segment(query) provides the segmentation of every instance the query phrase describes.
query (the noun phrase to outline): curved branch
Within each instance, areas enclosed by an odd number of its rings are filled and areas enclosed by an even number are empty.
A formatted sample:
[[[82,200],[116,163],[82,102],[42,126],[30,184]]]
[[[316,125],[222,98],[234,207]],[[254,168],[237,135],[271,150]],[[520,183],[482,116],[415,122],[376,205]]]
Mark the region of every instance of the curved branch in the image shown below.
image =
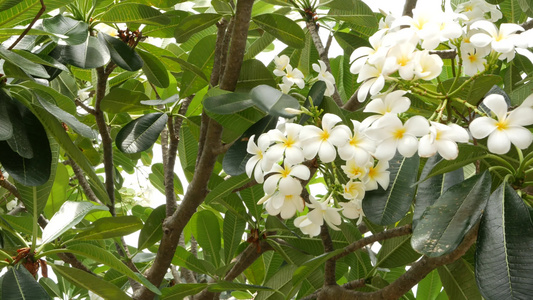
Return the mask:
[[[416,6],[417,2],[417,0],[406,0],[403,11],[402,15],[407,16],[413,17],[413,10]]]

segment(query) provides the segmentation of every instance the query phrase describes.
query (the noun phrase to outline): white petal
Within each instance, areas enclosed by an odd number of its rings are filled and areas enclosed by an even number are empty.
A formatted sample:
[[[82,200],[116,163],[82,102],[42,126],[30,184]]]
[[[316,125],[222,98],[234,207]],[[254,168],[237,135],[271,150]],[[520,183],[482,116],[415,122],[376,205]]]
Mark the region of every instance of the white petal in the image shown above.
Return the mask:
[[[533,109],[529,107],[523,106],[517,108],[510,113],[507,118],[509,126],[510,125],[527,126],[533,124]]]
[[[307,215],[308,219],[313,223],[318,225],[322,225],[323,223],[323,214],[320,208],[310,211]]]
[[[452,141],[448,140],[444,140],[436,143],[438,150],[439,154],[445,159],[448,160],[452,160],[458,157],[458,147],[456,143]]]
[[[470,42],[477,47],[484,47],[488,45],[492,42],[493,38],[488,35],[483,33],[476,33],[478,34],[474,34],[470,39]]]
[[[510,149],[510,141],[508,137],[505,133],[505,132],[498,130],[494,130],[489,136],[487,143],[488,148],[490,152],[497,154],[503,154],[507,153]]]
[[[477,139],[485,138],[487,136],[495,130],[497,121],[491,118],[487,117],[478,117],[471,122],[469,126],[469,129],[473,137]]]
[[[378,145],[374,154],[374,156],[380,160],[389,160],[393,158],[396,152],[397,145],[397,141],[395,139],[391,138],[385,140],[378,144]]]
[[[437,150],[437,148],[435,144],[431,138],[429,134],[422,137],[419,142],[418,149],[418,153],[420,157],[430,157],[436,154]]]
[[[512,127],[505,130],[505,132],[512,143],[518,147],[518,148],[523,149],[527,148],[531,143],[533,139],[533,136],[531,132],[527,129],[523,127]]]
[[[370,89],[370,94],[373,95],[374,95],[380,92],[383,88],[385,84],[385,80],[383,76],[378,76],[375,82]]]
[[[249,176],[247,177],[251,177],[252,173],[253,170],[255,166],[259,160],[259,157],[257,156],[252,156],[248,161],[245,167],[246,173]]]
[[[488,96],[483,100],[483,104],[488,107],[491,111],[495,113],[499,121],[505,119],[507,113],[508,107],[506,102],[503,96],[498,94],[492,94]]]
[[[411,135],[404,135],[404,137],[398,141],[398,152],[404,156],[409,157],[413,156],[416,152],[418,148],[418,142],[417,138]]]
[[[336,152],[334,147],[331,143],[327,142],[323,142],[319,149],[318,154],[322,162],[327,163],[334,161],[336,157]]]
[[[293,167],[290,173],[290,175],[291,175],[300,179],[305,180],[309,179],[310,176],[310,172],[309,168],[303,165],[298,165],[294,167]]]
[[[484,30],[492,36],[495,37],[498,35],[498,30],[494,24],[488,21],[484,20],[479,20],[481,21],[474,22],[471,26],[472,29],[480,29]]]
[[[328,113],[327,113],[323,116],[322,121],[322,128],[329,131],[338,123],[342,121],[342,119],[338,116],[334,114]]]
[[[417,136],[421,136],[427,134],[429,131],[429,125],[428,120],[421,116],[414,116],[405,122],[404,127],[406,128],[406,132]]]
[[[272,195],[277,189],[278,182],[281,177],[281,175],[276,174],[270,176],[264,181],[263,188],[266,194],[268,194]]]

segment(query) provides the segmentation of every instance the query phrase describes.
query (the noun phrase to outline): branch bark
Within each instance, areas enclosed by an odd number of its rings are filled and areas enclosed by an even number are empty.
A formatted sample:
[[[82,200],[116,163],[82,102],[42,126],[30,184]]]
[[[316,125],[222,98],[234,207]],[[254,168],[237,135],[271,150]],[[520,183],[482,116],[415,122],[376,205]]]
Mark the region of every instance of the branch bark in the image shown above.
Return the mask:
[[[174,214],[166,219],[163,224],[163,236],[155,259],[151,268],[147,270],[145,274],[148,280],[156,285],[160,284],[170,264],[183,230],[185,226],[204,199],[207,194],[207,184],[215,164],[217,156],[213,151],[220,145],[221,141],[222,127],[214,121],[210,119],[205,136],[205,143],[199,156],[196,171],[184,197],[179,207]],[[245,48],[252,8],[253,0],[240,0],[237,4],[235,19],[235,25],[233,29],[227,62],[227,66],[232,66],[224,71],[220,85],[222,89],[234,91],[239,75]],[[153,293],[144,287],[134,293],[134,299],[151,299],[154,297]]]
[[[402,15],[407,16],[413,17],[413,10],[416,6],[417,2],[417,0],[406,0],[403,11]]]
[[[336,262],[332,259],[328,259],[325,264],[324,285],[332,285],[336,283],[335,274]],[[320,235],[324,249],[324,253],[330,252],[334,251],[334,248],[332,240],[328,230],[328,225],[324,223],[321,227],[321,231]]]
[[[94,193],[90,186],[90,185],[83,174],[83,172],[79,166],[71,159],[69,158],[66,162],[70,165],[84,193],[90,201],[91,201],[104,205],[97,197]]]

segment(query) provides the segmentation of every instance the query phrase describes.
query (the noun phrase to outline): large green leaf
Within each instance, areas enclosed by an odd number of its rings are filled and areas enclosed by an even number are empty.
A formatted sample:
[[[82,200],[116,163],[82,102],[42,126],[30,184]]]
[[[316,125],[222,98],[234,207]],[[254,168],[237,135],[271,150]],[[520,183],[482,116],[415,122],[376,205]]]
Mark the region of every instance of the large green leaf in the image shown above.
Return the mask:
[[[109,113],[131,112],[140,111],[147,108],[141,104],[141,101],[150,99],[147,95],[142,92],[134,91],[119,87],[115,87],[102,99],[101,106],[102,110]]]
[[[213,113],[220,114],[232,114],[241,111],[254,105],[254,102],[250,98],[249,93],[225,93],[213,96],[205,98],[203,102],[204,108],[209,111]]]
[[[244,61],[241,67],[240,73],[236,88],[235,90],[238,91],[248,92],[253,88],[260,85],[266,85],[274,87],[277,85],[273,77],[273,73],[265,67],[265,66],[261,61],[254,59],[249,59]]]
[[[383,268],[392,268],[404,266],[417,260],[421,255],[412,249],[411,244],[411,236],[402,236],[389,239],[388,239],[383,242],[378,254],[378,265]]]
[[[10,111],[14,108],[11,97],[10,97],[2,90],[0,90],[0,140],[5,140],[10,139],[13,135],[13,126],[10,120]]]
[[[236,140],[226,153],[223,159],[223,163],[222,163],[224,171],[229,175],[236,176],[245,173],[245,166],[248,160],[252,156],[247,151],[247,144],[250,137],[254,134],[256,139],[263,133],[275,128],[279,118],[268,115],[257,122],[245,131],[240,138]]]
[[[451,187],[438,198],[433,205],[427,207],[413,232],[411,243],[414,249],[423,254],[430,257],[441,256],[451,252],[460,244],[467,232],[476,224],[480,217],[489,197],[491,181],[490,173],[485,172],[482,174],[476,175],[462,182]]]
[[[181,80],[181,85],[180,96],[183,98],[197,92],[209,84],[206,80],[210,75],[214,61],[216,39],[216,35],[210,35],[203,38],[193,47],[187,60],[187,63],[196,67],[203,72],[204,76],[200,76],[197,72],[186,68]]]
[[[291,265],[286,265],[276,271],[276,272],[264,285],[269,287],[273,289],[273,291],[259,291],[255,299],[258,300],[263,300],[286,299],[291,299],[291,291],[293,287],[292,280],[292,275],[298,266]]]
[[[250,95],[256,106],[268,114],[277,117],[281,117],[290,118],[294,117],[294,114],[288,113],[285,108],[299,109],[300,107],[298,100],[270,86],[266,85],[259,85],[251,90]]]
[[[196,273],[205,274],[212,274],[215,272],[215,268],[210,262],[205,260],[199,259],[191,253],[182,247],[178,246],[172,260],[172,264],[182,267],[186,268]]]
[[[211,257],[214,264],[217,269],[220,265],[221,259],[220,257],[221,243],[220,223],[219,225],[218,217],[212,212],[208,210],[203,210],[195,213],[195,217],[190,221],[195,222],[193,226],[196,228],[196,234],[193,229],[193,233],[200,246],[204,251],[204,255]]]
[[[338,20],[344,21],[351,24],[368,27],[377,27],[377,20],[374,14],[367,4],[360,0],[352,0],[350,5],[342,7],[337,7],[329,11],[328,16]]]
[[[533,226],[530,214],[527,207],[521,198],[512,187],[505,183],[497,188],[490,197],[480,224],[476,250],[476,278],[481,294],[487,299],[526,299],[530,297],[533,289],[533,257],[529,255],[533,244]]]
[[[488,152],[480,147],[468,144],[458,144],[459,152],[459,156],[454,160],[449,160],[441,159],[433,168],[429,174],[424,178],[420,177],[423,180],[433,176],[450,172],[463,167],[471,163],[484,158],[487,156]]]
[[[389,161],[390,183],[387,189],[383,190],[380,186],[377,190],[367,192],[363,200],[362,205],[365,215],[371,222],[381,225],[386,225],[394,223],[403,218],[408,211],[414,197],[416,187],[414,185],[416,181],[419,162],[418,154],[408,159],[397,153],[394,158]]]
[[[174,34],[177,43],[183,43],[187,41],[192,35],[205,29],[215,24],[221,17],[220,15],[211,13],[205,13],[201,14],[197,14],[188,16],[183,19],[176,28]]]
[[[30,159],[33,158],[33,151],[23,118],[21,112],[27,111],[24,107],[20,108],[20,104],[11,98],[8,94],[1,90],[0,91],[0,95],[5,116],[4,124],[9,127],[6,132],[9,136],[1,140],[6,140],[12,151],[24,158]]]
[[[161,205],[153,210],[149,216],[140,232],[138,242],[138,249],[139,251],[148,247],[154,244],[161,239],[163,234],[162,227],[162,223],[166,216],[166,205]]]
[[[442,284],[439,277],[437,269],[432,271],[418,283],[417,287],[416,300],[435,300],[439,294],[442,287]]]
[[[224,216],[223,229],[224,248],[225,260],[225,264],[228,265],[231,261],[242,239],[243,234],[246,226],[246,221],[238,217],[234,213],[227,211]]]
[[[143,61],[137,52],[121,40],[110,36],[102,32],[98,34],[98,37],[103,44],[108,48],[110,55],[111,59],[115,64],[124,69],[128,71],[135,71],[141,69],[143,65]]]
[[[171,20],[167,25],[148,25],[144,27],[142,31],[144,35],[152,37],[163,38],[170,38],[174,37],[175,29],[178,25],[185,17],[189,16],[189,12],[185,11],[177,10],[171,10],[162,14]]]
[[[117,23],[135,23],[140,24],[165,25],[170,23],[170,19],[164,15],[157,9],[150,6],[138,3],[119,3],[111,6],[100,18],[102,22]]]
[[[301,27],[294,21],[282,15],[276,14],[262,14],[253,17],[252,19],[254,23],[267,32],[289,46],[298,49],[303,48],[305,44],[305,35]]]
[[[243,201],[247,208],[249,213],[254,217],[256,222],[262,220],[261,215],[263,211],[263,206],[256,203],[264,196],[264,192],[261,185],[255,185],[251,187],[243,190],[239,192],[243,200]]]
[[[223,198],[231,193],[236,189],[240,187],[249,181],[249,179],[245,173],[240,175],[231,177],[219,184],[212,190],[209,193],[206,197],[204,201],[207,205],[214,201],[216,202],[218,199]]]
[[[127,300],[131,299],[126,293],[112,283],[93,275],[79,269],[56,265],[52,263],[52,267],[55,273],[63,277],[75,285],[83,289],[89,290],[102,297],[105,299]]]
[[[96,37],[90,36],[85,42],[77,45],[58,45],[54,50],[55,55],[60,56],[61,61],[83,69],[91,69],[103,66],[105,64],[110,60],[110,56],[109,51],[106,46],[99,41]]]
[[[43,231],[42,240],[43,245],[52,241],[59,237],[62,234],[80,222],[89,212],[97,210],[101,211],[109,209],[105,206],[99,205],[95,205],[90,202],[82,202],[66,201],[57,213],[51,218],[49,223]]]
[[[14,5],[8,5],[11,7],[4,9],[0,9],[0,27],[13,27],[17,24],[28,22],[33,19],[38,12],[41,8],[40,0],[23,0]],[[53,10],[64,6],[70,4],[74,0],[47,0],[45,4],[46,5],[45,14]]]
[[[459,259],[453,263],[439,267],[437,268],[444,289],[449,297],[446,299],[469,300],[481,300],[482,298],[476,285],[473,267],[463,259]]]
[[[21,0],[0,0],[0,11],[3,11],[9,9],[18,4],[23,1]]]
[[[78,233],[75,238],[77,240],[94,240],[111,238],[124,236],[130,234],[139,230],[143,227],[143,223],[138,217],[132,216],[118,216],[116,217],[107,217],[99,219],[92,223],[90,227]]]
[[[434,203],[439,198],[442,193],[452,186],[463,181],[464,177],[464,173],[462,168],[458,168],[458,169],[447,173],[434,176],[429,178],[418,185],[413,216],[413,228],[415,228],[419,220],[426,208]],[[420,178],[426,178],[435,166],[442,158],[438,154],[429,158],[423,168]]]
[[[3,275],[2,280],[1,298],[4,299],[51,299],[44,288],[41,286],[22,264],[16,265],[18,266],[8,268],[7,272]]]
[[[18,54],[13,51],[7,49],[0,45],[0,58],[5,60],[15,65],[20,68],[28,74],[43,78],[49,78],[49,74],[48,74],[43,66],[32,61]]]
[[[169,117],[164,113],[150,113],[143,116],[130,122],[119,131],[116,137],[116,144],[118,149],[123,152],[129,154],[142,152],[150,148],[155,142],[164,128]]]
[[[50,178],[52,161],[52,154],[49,141],[45,130],[42,125],[33,113],[24,106],[20,105],[18,112],[21,116],[23,129],[26,133],[29,141],[31,150],[33,154],[32,158],[25,158],[14,152],[8,143],[10,141],[0,141],[0,151],[3,155],[0,155],[0,163],[13,178],[20,183],[27,186],[39,186],[47,182]]]
[[[168,87],[170,83],[168,73],[165,67],[161,61],[155,56],[149,52],[143,50],[137,49],[137,53],[142,57],[143,63],[142,69],[148,80],[157,87],[164,88]]]
[[[57,44],[60,40],[70,45],[75,45],[83,43],[86,41],[89,35],[89,25],[81,21],[76,20],[59,14],[51,18],[43,19],[42,24],[45,30],[48,32],[55,34],[56,35],[51,35],[51,39],[55,41]]]
[[[296,287],[301,283],[308,277],[317,271],[317,269],[321,267],[325,264],[327,260],[336,255],[344,251],[341,249],[337,249],[337,250],[330,252],[325,253],[309,260],[297,268],[294,272],[292,276],[292,284]]]
[[[222,292],[230,290],[245,291],[251,291],[253,292],[261,290],[272,290],[271,288],[263,286],[253,285],[252,285],[241,283],[225,281],[220,281],[222,282],[213,283],[208,286],[208,290],[212,292]]]
[[[164,173],[164,167],[162,163],[156,163],[151,165],[151,169],[152,173],[149,174],[148,177],[152,185],[159,191],[163,194],[165,194],[165,189],[164,180],[165,182]],[[177,194],[183,194],[183,187],[180,180],[178,176],[174,172],[174,192]]]
[[[263,32],[265,33],[260,37],[255,40],[246,50],[246,52],[243,59],[246,60],[254,58],[257,55],[267,48],[267,47],[272,46],[272,44],[275,39],[275,37],[267,32]]]

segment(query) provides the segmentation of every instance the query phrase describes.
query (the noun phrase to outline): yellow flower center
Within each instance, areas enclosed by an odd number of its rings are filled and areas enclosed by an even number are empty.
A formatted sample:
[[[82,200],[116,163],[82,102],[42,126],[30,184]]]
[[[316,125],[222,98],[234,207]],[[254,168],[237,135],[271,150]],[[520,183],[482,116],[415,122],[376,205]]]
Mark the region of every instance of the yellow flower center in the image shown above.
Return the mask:
[[[393,137],[396,139],[402,139],[406,130],[405,128],[401,128],[397,130],[393,133]]]
[[[509,129],[508,128],[508,125],[506,120],[502,120],[504,121],[498,121],[496,124],[496,129],[500,131],[505,130]]]
[[[328,131],[326,130],[324,130],[321,135],[321,137],[320,135],[322,141],[327,141],[329,139],[330,135]]]
[[[284,143],[284,144],[286,148],[290,148],[295,144],[295,140],[291,138],[287,138],[287,139]]]
[[[281,171],[281,176],[284,178],[288,177],[291,171],[291,169],[286,166],[285,166],[282,172]]]
[[[464,11],[466,12],[474,10],[473,9],[473,5],[468,5],[464,7]]]
[[[469,61],[472,63],[476,62],[478,60],[476,55],[474,54],[470,54],[468,57]]]
[[[368,171],[367,176],[372,179],[377,175],[377,172],[375,168],[374,167],[370,167]]]
[[[358,146],[359,142],[360,144],[360,139],[356,136],[354,136],[354,137],[350,139],[349,143],[350,145],[355,147]]]
[[[403,66],[408,65],[406,64],[410,61],[409,60],[406,56],[403,56],[399,58],[398,59],[397,61],[399,65]]]

